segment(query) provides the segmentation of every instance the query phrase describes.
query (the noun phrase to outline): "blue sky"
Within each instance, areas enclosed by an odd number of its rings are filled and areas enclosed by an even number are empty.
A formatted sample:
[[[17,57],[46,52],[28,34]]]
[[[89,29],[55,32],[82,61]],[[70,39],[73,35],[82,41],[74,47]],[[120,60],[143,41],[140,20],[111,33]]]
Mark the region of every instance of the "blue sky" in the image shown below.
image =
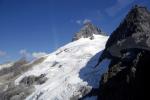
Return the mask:
[[[0,0],[0,63],[12,60],[18,59],[22,56],[27,56],[29,57],[34,55],[49,53],[55,50],[59,47],[71,41],[71,40],[75,33],[79,31],[82,26],[83,21],[87,19],[92,21],[96,25],[101,28],[101,30],[110,34],[119,24],[123,19],[129,10],[134,4],[138,4],[146,6],[150,9],[150,0]]]

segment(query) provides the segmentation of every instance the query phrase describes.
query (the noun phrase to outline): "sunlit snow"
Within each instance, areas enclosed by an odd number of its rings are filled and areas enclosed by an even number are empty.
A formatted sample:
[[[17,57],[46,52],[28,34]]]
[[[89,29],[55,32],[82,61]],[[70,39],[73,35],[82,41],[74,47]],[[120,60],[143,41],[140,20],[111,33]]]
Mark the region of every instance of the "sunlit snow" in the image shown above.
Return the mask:
[[[15,80],[15,84],[18,85],[21,80],[26,76],[28,76],[33,75],[38,76],[42,74],[46,74],[46,76],[48,79],[44,84],[40,85],[35,85],[35,92],[34,92],[25,99],[28,100],[69,100],[74,97],[79,96],[77,97],[81,97],[86,94],[82,89],[86,89],[90,91],[92,87],[96,88],[99,84],[100,76],[107,66],[109,62],[108,60],[101,64],[99,67],[95,68],[94,66],[97,62],[100,55],[105,46],[105,44],[108,38],[108,36],[94,35],[94,39],[92,40],[91,40],[87,38],[83,38],[76,41],[70,43],[60,48],[56,51],[50,54],[46,55],[47,58],[42,63],[35,66],[30,70],[25,73]]]

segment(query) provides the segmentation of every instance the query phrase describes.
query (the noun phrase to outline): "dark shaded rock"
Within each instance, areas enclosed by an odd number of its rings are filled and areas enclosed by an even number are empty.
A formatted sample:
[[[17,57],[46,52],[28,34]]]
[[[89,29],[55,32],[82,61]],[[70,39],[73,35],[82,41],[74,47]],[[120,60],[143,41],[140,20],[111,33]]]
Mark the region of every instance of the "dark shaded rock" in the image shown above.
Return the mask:
[[[123,49],[130,48],[142,48],[148,50],[150,50],[150,13],[147,9],[146,7],[134,6],[129,13],[125,18],[121,24],[119,26],[111,35],[106,44],[106,47],[104,51],[110,52],[109,53],[113,56],[120,57],[121,55],[120,51]]]
[[[146,74],[145,70],[147,70],[150,65],[150,42],[149,44],[150,36],[150,13],[147,9],[146,7],[135,6],[132,9],[121,24],[119,26],[112,34],[109,39],[106,45],[106,47],[102,55],[99,60],[100,61],[101,61],[106,58],[107,58],[111,59],[111,63],[110,63],[108,72],[104,74],[100,83],[98,98],[100,100],[145,100],[146,95],[146,79],[145,81]]]
[[[35,76],[31,75],[33,76],[24,77],[20,82],[20,84],[23,84],[29,86],[37,84],[36,85],[40,84],[38,85],[45,83],[47,79],[46,75],[44,74],[39,75],[41,76]]]
[[[146,84],[145,79],[146,75],[145,74],[145,70],[149,68],[147,67],[150,66],[150,61],[149,59],[150,55],[150,51],[143,50],[137,49],[129,49],[131,50],[127,50],[127,52],[134,52],[135,54],[131,55],[133,54],[129,55],[134,57],[130,57],[126,56],[119,59],[112,59],[108,72],[104,74],[102,79],[100,83],[101,84],[100,86],[99,99],[102,100],[136,100],[141,99],[141,100],[145,98],[145,86]]]
[[[107,45],[106,43],[106,48],[110,48],[113,45],[117,45],[115,44],[119,45],[120,44],[116,42],[118,42],[128,38],[129,37],[133,37],[133,38],[137,43],[141,42],[145,42],[145,44],[147,44],[146,41],[141,41],[144,40],[148,40],[150,31],[149,28],[150,30],[150,13],[147,9],[146,7],[142,7],[137,6],[133,7],[129,13],[123,21],[119,26],[112,34],[108,40]]]
[[[81,32],[76,33],[72,40],[73,41],[77,40],[81,38],[90,38],[91,40],[94,39],[93,34],[98,35],[107,35],[105,33],[100,30],[100,29],[95,26],[90,22],[86,22],[88,23],[85,23],[83,27],[80,31]]]

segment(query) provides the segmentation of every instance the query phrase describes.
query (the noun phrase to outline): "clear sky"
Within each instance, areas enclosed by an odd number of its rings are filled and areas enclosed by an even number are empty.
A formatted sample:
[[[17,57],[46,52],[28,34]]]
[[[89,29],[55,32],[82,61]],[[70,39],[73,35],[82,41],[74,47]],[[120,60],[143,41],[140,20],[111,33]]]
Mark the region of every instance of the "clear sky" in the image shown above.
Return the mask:
[[[71,41],[71,40],[75,33],[79,31],[82,26],[84,20],[90,20],[96,25],[103,31],[109,34],[116,28],[123,19],[129,10],[133,5],[138,4],[146,6],[150,9],[150,0],[0,0],[0,63],[8,61],[17,59],[24,55],[29,56],[33,56],[33,54],[38,55],[38,54],[49,53],[55,50],[59,47]]]

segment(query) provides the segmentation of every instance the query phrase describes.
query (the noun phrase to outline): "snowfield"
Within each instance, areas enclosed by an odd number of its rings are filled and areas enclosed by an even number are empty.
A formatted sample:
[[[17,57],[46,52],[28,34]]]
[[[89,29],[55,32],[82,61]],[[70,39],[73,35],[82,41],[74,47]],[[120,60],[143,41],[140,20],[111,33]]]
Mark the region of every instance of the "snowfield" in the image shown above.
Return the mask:
[[[109,36],[95,35],[93,40],[91,40],[87,38],[82,38],[76,41],[70,43],[60,48],[56,51],[52,53],[45,56],[46,58],[43,62],[37,65],[36,65],[31,69],[23,74],[15,80],[15,85],[19,85],[21,80],[25,77],[32,76],[30,75],[39,76],[42,74],[45,74],[47,78],[46,82],[40,85],[34,85],[35,89],[35,91],[25,99],[28,100],[75,100],[83,96],[89,92],[92,88],[95,88],[99,86],[100,75],[104,72],[107,67],[108,63],[109,65],[109,60],[105,60],[99,67],[95,68],[94,66],[97,62],[100,55],[102,51],[105,47],[105,44]],[[92,98],[87,98],[88,100],[92,99],[92,100],[97,98],[95,97],[90,97]]]

